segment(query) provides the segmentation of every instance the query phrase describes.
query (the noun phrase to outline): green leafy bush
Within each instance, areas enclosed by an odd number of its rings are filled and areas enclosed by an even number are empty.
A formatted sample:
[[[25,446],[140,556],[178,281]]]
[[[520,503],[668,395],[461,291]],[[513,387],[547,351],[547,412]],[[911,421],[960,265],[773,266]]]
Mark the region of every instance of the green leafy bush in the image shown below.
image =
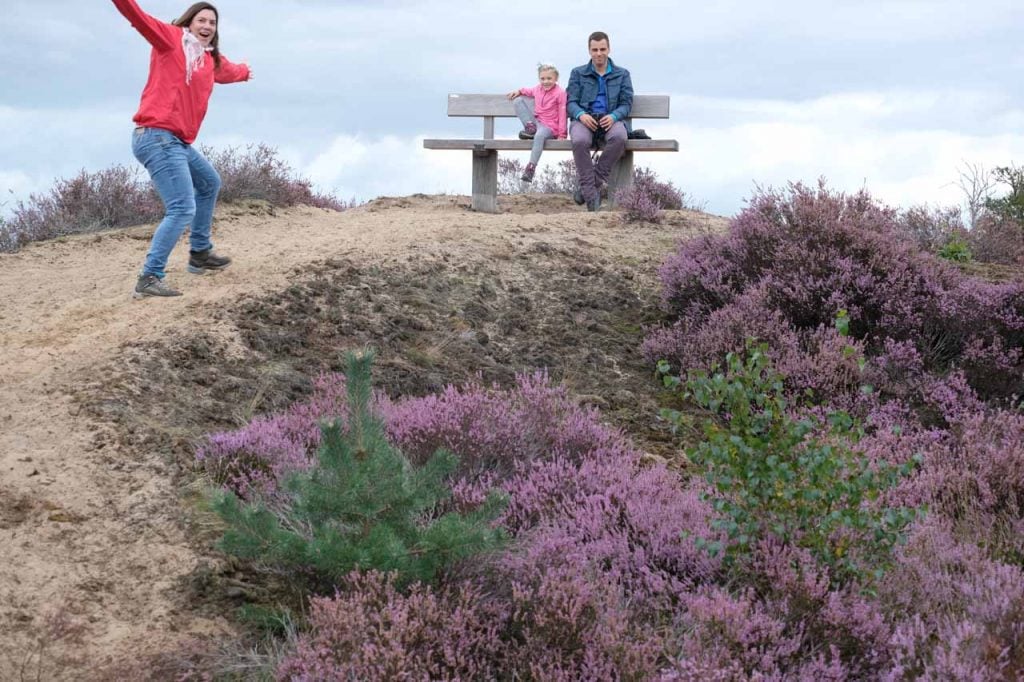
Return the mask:
[[[970,247],[965,239],[955,236],[949,239],[938,251],[938,255],[944,259],[956,262],[968,262],[972,260],[972,255]]]
[[[703,468],[711,492],[707,494],[719,516],[712,525],[725,533],[726,541],[701,541],[712,555],[722,554],[729,565],[750,554],[759,543],[772,537],[783,544],[805,548],[840,581],[857,580],[866,584],[890,563],[892,548],[904,540],[905,530],[918,512],[907,508],[888,508],[880,504],[882,494],[910,474],[919,459],[897,466],[870,460],[854,449],[861,430],[845,412],[831,412],[823,419],[791,416],[795,406],[784,397],[783,378],[771,368],[763,346],[748,346],[746,357],[730,352],[725,371],[693,374],[687,382],[670,374],[667,363],[658,363],[665,385],[713,415],[704,421],[704,441],[687,452],[692,462]],[[668,410],[662,414],[677,425],[683,418],[679,412]]]
[[[221,546],[230,553],[281,568],[307,570],[333,584],[353,570],[396,571],[401,582],[430,581],[445,567],[464,557],[498,546],[504,533],[492,523],[504,505],[502,498],[493,492],[482,505],[470,513],[436,512],[451,493],[445,479],[457,467],[457,457],[440,449],[422,466],[414,468],[403,454],[388,443],[382,422],[370,413],[372,353],[348,356],[347,383],[350,412],[347,431],[336,423],[325,425],[316,463],[308,470],[295,473],[285,483],[282,497],[271,504],[243,502],[231,492],[222,493],[214,506],[229,526]]]

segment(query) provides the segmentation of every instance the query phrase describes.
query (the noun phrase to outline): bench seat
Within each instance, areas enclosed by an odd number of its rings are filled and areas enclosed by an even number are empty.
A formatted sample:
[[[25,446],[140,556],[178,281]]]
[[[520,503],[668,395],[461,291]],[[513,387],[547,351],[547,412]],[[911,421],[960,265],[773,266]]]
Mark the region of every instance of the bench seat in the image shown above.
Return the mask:
[[[528,151],[532,150],[532,141],[515,139],[425,139],[423,143],[426,149],[443,150],[473,150]],[[679,152],[678,140],[652,140],[628,140],[626,147],[626,151],[648,151]],[[571,140],[563,139],[561,140],[548,140],[545,145],[544,150],[563,151],[572,151]]]
[[[452,117],[475,117],[483,119],[483,137],[475,139],[424,139],[423,148],[437,150],[460,150],[472,152],[472,209],[485,212],[497,212],[498,151],[528,151],[532,149],[532,140],[494,139],[495,119],[516,117],[513,105],[504,94],[449,94],[448,99],[448,115]],[[679,144],[675,139],[628,140],[623,154],[612,170],[608,182],[608,194],[610,202],[614,203],[616,190],[628,187],[633,183],[634,166],[633,152],[679,152]],[[670,110],[670,97],[661,95],[634,95],[630,119],[668,119]],[[544,149],[554,151],[572,151],[571,140],[547,140]]]

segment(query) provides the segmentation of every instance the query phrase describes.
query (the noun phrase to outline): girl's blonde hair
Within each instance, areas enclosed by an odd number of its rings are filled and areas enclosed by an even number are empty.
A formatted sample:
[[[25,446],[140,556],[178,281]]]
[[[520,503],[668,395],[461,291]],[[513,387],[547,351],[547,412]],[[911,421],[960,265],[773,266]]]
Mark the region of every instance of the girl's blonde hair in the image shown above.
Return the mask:
[[[556,80],[559,76],[559,72],[556,66],[552,64],[544,62],[540,62],[537,69],[538,75],[544,71],[553,71],[556,75]]]

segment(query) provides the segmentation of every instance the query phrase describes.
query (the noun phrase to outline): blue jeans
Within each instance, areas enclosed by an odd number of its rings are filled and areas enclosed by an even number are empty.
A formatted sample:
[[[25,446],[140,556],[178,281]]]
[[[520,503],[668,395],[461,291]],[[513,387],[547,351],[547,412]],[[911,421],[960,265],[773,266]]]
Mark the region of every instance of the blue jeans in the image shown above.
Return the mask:
[[[513,104],[516,114],[524,125],[530,122],[536,123],[537,131],[534,136],[530,159],[530,163],[536,166],[540,159],[546,140],[555,138],[555,133],[549,128],[535,119],[535,100],[531,97],[520,96],[513,100]]]
[[[190,244],[191,251],[203,251],[212,248],[210,236],[214,206],[221,186],[220,176],[209,162],[196,150],[168,131],[156,128],[138,128],[133,132],[132,145],[134,155],[147,170],[165,207],[165,215],[154,234],[142,273],[163,278],[169,255],[187,226],[191,225]]]

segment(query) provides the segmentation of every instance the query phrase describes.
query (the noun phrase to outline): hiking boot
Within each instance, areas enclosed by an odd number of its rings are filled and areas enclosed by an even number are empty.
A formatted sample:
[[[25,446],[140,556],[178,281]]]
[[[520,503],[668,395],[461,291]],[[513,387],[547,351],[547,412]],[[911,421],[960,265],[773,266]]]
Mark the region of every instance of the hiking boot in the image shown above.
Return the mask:
[[[220,256],[208,249],[203,251],[190,251],[190,255],[187,270],[193,274],[203,274],[207,272],[217,271],[225,269],[232,262],[229,257]]]
[[[577,186],[573,194],[573,198],[574,202],[578,205],[584,205],[585,201],[581,187]]]
[[[152,274],[144,275],[139,276],[133,292],[133,298],[139,299],[147,297],[170,297],[181,296],[182,293],[169,287],[162,279]]]
[[[521,178],[523,182],[531,183],[533,181],[536,169],[536,165],[533,163],[528,163],[525,168]]]
[[[588,211],[592,212],[596,212],[600,210],[601,204],[601,199],[599,194],[593,199],[587,202],[587,207]]]

